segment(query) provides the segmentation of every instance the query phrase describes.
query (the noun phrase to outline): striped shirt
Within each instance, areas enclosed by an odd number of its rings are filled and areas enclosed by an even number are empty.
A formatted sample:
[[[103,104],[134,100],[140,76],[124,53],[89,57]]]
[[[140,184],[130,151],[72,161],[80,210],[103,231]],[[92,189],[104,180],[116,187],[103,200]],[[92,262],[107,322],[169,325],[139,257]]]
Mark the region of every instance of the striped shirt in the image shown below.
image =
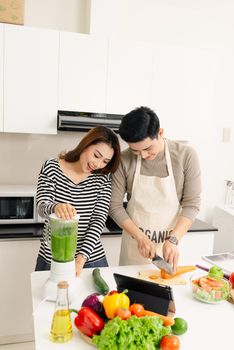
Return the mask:
[[[88,262],[94,262],[105,257],[105,253],[100,238],[108,214],[111,195],[111,180],[110,175],[98,174],[91,174],[84,180],[77,185],[64,174],[59,165],[58,159],[51,159],[46,161],[43,165],[38,178],[37,193],[37,207],[39,215],[45,219],[45,223],[40,247],[39,254],[46,262],[50,263],[52,258],[50,249],[46,242],[46,232],[49,226],[48,217],[54,210],[56,203],[68,203],[72,205],[80,216],[79,221],[76,257],[78,253],[86,257]]]

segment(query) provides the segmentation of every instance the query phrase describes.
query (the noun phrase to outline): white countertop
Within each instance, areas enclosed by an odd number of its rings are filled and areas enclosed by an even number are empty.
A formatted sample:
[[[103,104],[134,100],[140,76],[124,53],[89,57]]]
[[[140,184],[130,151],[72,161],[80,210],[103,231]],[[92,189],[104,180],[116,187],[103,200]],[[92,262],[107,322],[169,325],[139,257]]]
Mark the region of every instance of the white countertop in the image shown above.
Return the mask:
[[[232,342],[232,337],[234,321],[234,305],[228,302],[217,305],[203,303],[196,300],[192,297],[191,291],[189,283],[189,278],[192,273],[188,273],[182,276],[188,281],[187,285],[177,286],[173,286],[173,292],[176,309],[175,317],[183,317],[188,323],[188,330],[184,335],[179,336],[181,344],[180,350],[190,350],[205,349],[220,350],[224,348],[224,343],[226,348],[229,348],[228,344]],[[42,287],[50,273],[46,271],[44,272],[32,272],[31,277],[32,295],[34,315],[35,346],[36,350],[52,350],[56,349],[71,350],[90,350],[95,348],[82,341],[74,325],[73,329],[73,339],[67,343],[61,344],[54,344],[48,339],[54,310],[54,303],[46,301],[40,305],[42,291]],[[113,276],[114,272],[134,277],[137,277],[137,273],[141,270],[155,268],[154,265],[149,265],[129,266],[106,268],[101,268],[101,273],[103,277],[107,282],[111,289],[116,289],[115,282]],[[92,269],[84,269],[81,277],[77,278],[77,298],[70,306],[78,309],[85,297],[95,291],[92,282]],[[195,262],[201,265],[208,266],[204,260]]]
[[[234,206],[226,205],[217,205],[217,209],[218,208],[226,212],[227,213],[228,213],[233,216],[234,216]]]

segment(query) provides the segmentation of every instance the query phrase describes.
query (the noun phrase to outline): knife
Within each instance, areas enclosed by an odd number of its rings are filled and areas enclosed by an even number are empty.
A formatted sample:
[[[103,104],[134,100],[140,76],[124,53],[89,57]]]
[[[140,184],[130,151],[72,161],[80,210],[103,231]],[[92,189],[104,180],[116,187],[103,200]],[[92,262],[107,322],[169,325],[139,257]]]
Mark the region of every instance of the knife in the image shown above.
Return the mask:
[[[158,255],[157,255],[152,259],[152,263],[157,267],[160,269],[161,269],[165,270],[168,274],[173,275],[173,270],[170,264],[166,262],[163,258]]]

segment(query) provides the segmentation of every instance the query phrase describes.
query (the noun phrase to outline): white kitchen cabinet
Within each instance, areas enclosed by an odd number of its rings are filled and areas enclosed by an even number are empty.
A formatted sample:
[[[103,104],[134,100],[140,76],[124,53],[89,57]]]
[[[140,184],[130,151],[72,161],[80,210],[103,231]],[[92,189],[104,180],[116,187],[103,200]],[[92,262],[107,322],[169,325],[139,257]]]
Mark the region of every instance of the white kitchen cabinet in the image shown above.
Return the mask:
[[[106,110],[107,113],[125,114],[136,107],[143,106],[149,106],[151,102],[152,68],[152,45],[148,43],[131,41],[127,41],[111,39],[109,43],[108,66],[107,83]]]
[[[107,55],[108,43],[107,39],[104,39],[82,34],[65,32],[60,32],[60,51],[59,74],[59,110],[91,112],[97,112],[101,113],[105,112],[106,94]]]
[[[101,241],[105,250],[107,259],[109,266],[117,266],[119,265],[119,261],[121,242],[121,235],[117,235],[113,234],[114,235],[109,234],[111,235],[105,235],[101,236]]]
[[[189,140],[193,139],[195,129],[199,133],[201,139],[207,137],[206,130],[211,128],[213,124],[213,104],[217,75],[217,53],[213,49],[192,48],[188,48],[176,46],[163,46],[155,45],[153,54],[152,93],[152,107],[158,115],[161,121],[161,125],[165,130],[165,137],[183,140]],[[203,125],[202,130],[198,129],[198,125]]]
[[[213,224],[218,228],[218,232],[216,232],[214,242],[214,253],[217,254],[217,253],[232,252],[234,253],[234,207],[231,207],[227,205],[222,205],[214,207]],[[233,269],[234,271],[234,266]]]
[[[5,25],[4,48],[4,132],[31,133],[56,134],[57,130],[58,88],[58,68],[59,32],[57,31],[38,28],[10,25]]]
[[[34,271],[40,243],[39,239],[23,240],[12,240],[0,240],[0,274],[1,278],[0,297],[1,302],[0,321],[0,345],[10,343],[14,343],[24,341],[31,341],[34,339],[33,330],[33,322],[31,298],[30,283],[30,274]]]
[[[4,131],[3,130],[3,64],[4,46],[3,33],[4,25],[2,24],[0,24],[0,132]]]

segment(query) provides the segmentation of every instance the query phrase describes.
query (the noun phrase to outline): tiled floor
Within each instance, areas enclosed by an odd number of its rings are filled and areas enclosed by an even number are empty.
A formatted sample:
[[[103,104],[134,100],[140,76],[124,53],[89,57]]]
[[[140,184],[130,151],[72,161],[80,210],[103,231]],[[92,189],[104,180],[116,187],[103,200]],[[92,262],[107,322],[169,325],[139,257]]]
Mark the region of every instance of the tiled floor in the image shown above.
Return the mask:
[[[5,345],[0,345],[0,350],[35,350],[35,347],[34,342],[26,342],[22,343],[18,343]]]

